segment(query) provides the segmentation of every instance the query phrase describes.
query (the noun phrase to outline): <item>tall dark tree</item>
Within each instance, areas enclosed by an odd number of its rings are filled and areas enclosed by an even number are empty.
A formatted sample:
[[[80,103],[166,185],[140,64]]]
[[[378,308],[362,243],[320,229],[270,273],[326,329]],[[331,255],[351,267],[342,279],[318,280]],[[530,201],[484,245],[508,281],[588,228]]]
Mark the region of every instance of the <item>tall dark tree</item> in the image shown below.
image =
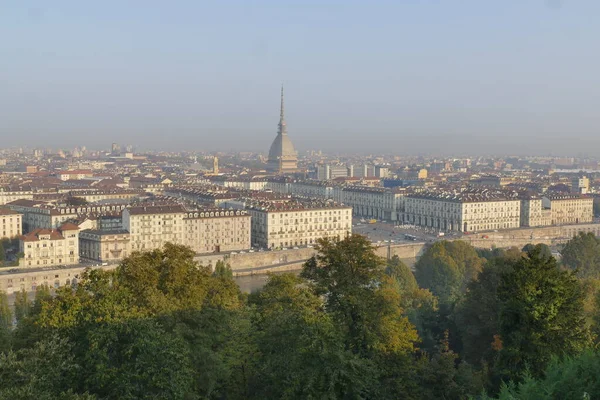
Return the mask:
[[[600,278],[600,241],[595,237],[593,233],[581,233],[568,241],[561,252],[562,259],[562,263],[566,266],[577,271],[578,276],[586,278]]]
[[[511,259],[500,257],[489,260],[484,267],[478,278],[470,283],[464,299],[457,307],[455,317],[462,344],[462,358],[473,365],[492,364],[497,354],[497,349],[494,344],[500,332],[499,315],[501,304],[497,291],[502,279],[503,274],[511,271],[514,263]]]
[[[377,372],[372,361],[354,354],[345,348],[342,335],[331,316],[326,312],[322,298],[316,295],[309,284],[303,279],[291,274],[271,276],[266,286],[259,292],[251,296],[251,302],[257,306],[257,343],[260,356],[257,360],[257,373],[251,386],[252,398],[280,398],[284,399],[311,398],[335,399],[340,398],[366,398],[373,397],[377,387],[376,382]]]
[[[501,304],[499,312],[500,339],[497,369],[503,378],[518,381],[526,369],[535,377],[540,377],[553,356],[566,356],[576,354],[591,343],[589,333],[586,325],[583,304],[584,294],[580,283],[571,271],[561,270],[554,258],[546,258],[534,250],[527,258],[523,258],[513,266],[512,270],[502,274],[497,293]]]

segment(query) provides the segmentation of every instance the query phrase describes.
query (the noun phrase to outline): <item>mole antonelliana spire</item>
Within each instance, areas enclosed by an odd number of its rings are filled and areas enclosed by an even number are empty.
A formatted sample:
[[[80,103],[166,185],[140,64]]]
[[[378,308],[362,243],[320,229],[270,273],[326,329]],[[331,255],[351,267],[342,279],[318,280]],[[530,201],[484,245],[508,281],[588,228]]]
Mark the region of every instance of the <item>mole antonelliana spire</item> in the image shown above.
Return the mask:
[[[284,90],[282,84],[281,93],[280,120],[279,119],[278,132],[270,148],[268,159],[268,171],[274,173],[288,173],[297,172],[297,155],[293,145],[287,133],[287,129],[284,112]]]

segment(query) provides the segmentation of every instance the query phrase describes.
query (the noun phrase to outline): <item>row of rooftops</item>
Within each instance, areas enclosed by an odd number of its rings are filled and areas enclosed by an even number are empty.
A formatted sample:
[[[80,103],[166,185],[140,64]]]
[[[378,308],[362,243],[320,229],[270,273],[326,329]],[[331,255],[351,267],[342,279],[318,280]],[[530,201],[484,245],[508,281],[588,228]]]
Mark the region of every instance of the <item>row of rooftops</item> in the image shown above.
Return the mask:
[[[42,240],[64,240],[65,238],[62,232],[73,231],[78,231],[79,227],[72,223],[66,223],[55,229],[38,228],[20,237],[23,242],[34,242]]]
[[[245,208],[251,210],[269,212],[292,211],[314,210],[338,208],[352,208],[338,203],[337,203],[332,200],[296,197],[287,201],[281,202],[274,202],[258,200],[253,198],[241,198],[236,200],[243,203]]]
[[[189,209],[181,205],[177,205],[152,205],[131,207],[126,209],[129,215],[146,215],[169,214],[184,214],[184,218],[204,218],[227,217],[249,215],[245,210],[238,210],[219,208],[211,208]]]
[[[468,188],[463,190],[437,191],[427,191],[409,194],[407,197],[414,198],[446,201],[463,203],[478,202],[512,201],[519,200],[525,200],[540,199],[544,197],[552,201],[560,200],[588,198],[588,196],[577,194],[556,193],[548,192],[542,195],[526,190],[519,190],[501,189],[486,187],[480,188]]]

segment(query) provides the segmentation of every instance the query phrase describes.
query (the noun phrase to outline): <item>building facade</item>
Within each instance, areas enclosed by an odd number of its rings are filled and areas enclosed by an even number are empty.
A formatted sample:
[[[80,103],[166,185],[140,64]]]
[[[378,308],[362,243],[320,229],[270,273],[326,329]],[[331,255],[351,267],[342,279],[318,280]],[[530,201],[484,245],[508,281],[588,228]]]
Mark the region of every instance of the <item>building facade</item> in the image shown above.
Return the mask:
[[[79,229],[76,225],[68,223],[63,225],[56,229],[37,229],[20,237],[20,251],[23,255],[19,265],[23,267],[39,267],[79,264]]]
[[[167,242],[188,246],[197,253],[241,250],[250,249],[250,216],[247,212],[239,210],[205,209],[190,211],[179,205],[169,206],[144,206],[127,208],[123,212],[123,226],[130,234],[132,251],[137,250],[141,251],[162,248]]]
[[[320,238],[343,238],[352,233],[352,208],[339,205],[331,201],[291,201],[285,204],[253,203],[246,203],[245,207],[252,216],[252,243],[254,247],[274,249],[314,244]]]
[[[558,194],[545,194],[542,199],[544,209],[550,210],[551,225],[575,224],[588,223],[593,221],[593,198],[582,195],[557,193]]]
[[[427,192],[408,195],[405,201],[405,219],[408,223],[420,226],[433,228],[443,231],[457,231],[466,232],[518,228],[520,224],[520,201],[515,194],[485,190],[467,190],[460,192]]]
[[[126,257],[131,253],[130,246],[130,233],[124,230],[116,231],[88,230],[82,230],[79,235],[79,245],[80,257],[87,260],[96,261],[102,263],[114,263],[119,261]]]
[[[12,238],[17,237],[22,235],[22,214],[8,208],[0,207],[0,216],[1,220],[0,231],[0,238]]]

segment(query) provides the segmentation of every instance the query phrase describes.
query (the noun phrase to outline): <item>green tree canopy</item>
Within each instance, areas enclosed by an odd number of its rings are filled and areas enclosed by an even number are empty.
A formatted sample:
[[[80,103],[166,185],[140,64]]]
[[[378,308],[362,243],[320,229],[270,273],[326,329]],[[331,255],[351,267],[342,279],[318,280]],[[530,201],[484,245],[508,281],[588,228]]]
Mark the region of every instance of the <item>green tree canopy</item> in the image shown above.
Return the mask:
[[[476,278],[483,265],[484,259],[479,257],[474,248],[468,243],[461,241],[438,241],[431,246],[415,264],[415,276],[420,287],[428,289],[444,304],[452,303],[458,299],[466,289],[468,283]]]
[[[587,346],[591,342],[586,324],[583,306],[584,295],[581,285],[571,271],[560,270],[554,258],[545,258],[535,251],[514,265],[511,270],[503,274],[497,292],[501,304],[499,312],[500,337],[501,343],[497,365],[502,377],[518,381],[526,369],[535,377],[541,377],[552,356],[567,356],[575,354]]]
[[[391,279],[384,274],[385,261],[376,255],[370,241],[361,235],[352,235],[340,241],[325,239],[319,240],[315,249],[319,252],[305,263],[301,275],[313,283],[317,294],[325,296],[325,308],[343,328],[347,339],[347,348],[358,354],[366,355],[374,351],[400,353],[413,351],[417,336],[414,327],[403,314],[400,296]]]
[[[577,271],[578,276],[589,278],[600,278],[600,241],[595,237],[593,233],[582,233],[572,238],[564,247],[561,252],[562,259],[562,263],[566,266]]]

